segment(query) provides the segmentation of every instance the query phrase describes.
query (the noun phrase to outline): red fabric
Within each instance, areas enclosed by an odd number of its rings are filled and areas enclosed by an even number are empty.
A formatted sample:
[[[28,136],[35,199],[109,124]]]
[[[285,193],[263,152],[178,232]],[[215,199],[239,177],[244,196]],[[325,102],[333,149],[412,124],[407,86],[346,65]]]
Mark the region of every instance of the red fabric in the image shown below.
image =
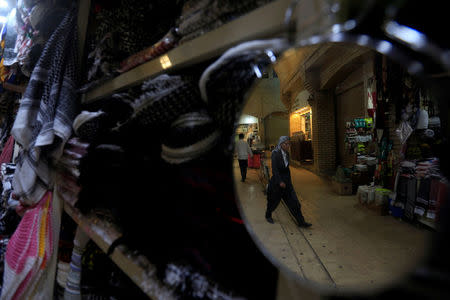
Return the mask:
[[[260,154],[254,154],[253,157],[253,159],[249,154],[248,159],[248,167],[251,168],[260,168]]]
[[[9,163],[11,162],[14,149],[14,140],[13,136],[10,136],[5,144],[4,148],[0,156],[0,165],[3,163]]]

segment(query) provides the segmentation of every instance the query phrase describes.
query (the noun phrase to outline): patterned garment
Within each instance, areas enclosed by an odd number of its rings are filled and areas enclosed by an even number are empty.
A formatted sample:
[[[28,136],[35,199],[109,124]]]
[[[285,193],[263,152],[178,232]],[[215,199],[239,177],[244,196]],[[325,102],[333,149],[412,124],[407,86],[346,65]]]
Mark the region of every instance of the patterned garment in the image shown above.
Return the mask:
[[[221,134],[211,119],[206,112],[193,112],[181,116],[174,122],[172,123],[167,135],[163,142],[162,149],[162,157],[166,162],[174,164],[180,164],[200,157],[214,147],[217,143]]]
[[[179,39],[179,35],[177,33],[175,29],[171,29],[162,39],[150,47],[143,50],[129,57],[120,63],[120,67],[118,70],[119,74],[125,72],[147,61],[149,61],[167,52],[171,49],[175,47]]]
[[[155,44],[164,37],[169,30],[174,27],[176,18],[178,17],[181,5],[179,0],[158,0],[154,1],[140,0],[129,0],[101,1],[97,0],[95,4],[97,8],[93,23],[96,24],[92,34],[87,37],[87,41],[89,57],[87,64],[89,71],[89,76],[86,83],[93,83],[85,86],[85,90],[91,89],[106,78],[114,76],[121,61]],[[107,42],[101,42],[106,38]]]
[[[179,116],[202,107],[204,104],[201,100],[198,88],[193,80],[189,78],[184,78],[180,76],[170,76],[165,74],[146,81],[142,86],[142,95],[134,104],[134,113],[131,121],[135,121],[145,128],[167,127]]]
[[[78,179],[80,175],[80,160],[86,155],[89,144],[82,142],[76,138],[70,138],[66,144],[63,154],[59,160],[56,167],[58,170],[58,180],[57,184],[58,190],[63,200],[73,206],[77,203],[81,187],[79,186]]]
[[[77,77],[77,53],[76,8],[72,8],[50,38],[33,72],[19,108],[11,133],[19,144],[23,147],[18,157],[16,172],[14,178],[14,190],[24,203],[32,205],[38,202],[43,196],[47,189],[52,188],[53,184],[51,176],[50,161],[60,157],[65,143],[72,134],[72,123],[78,111],[78,101],[76,93]]]
[[[273,0],[255,0],[249,1],[225,0],[193,0],[186,3],[181,16],[178,20],[178,24],[179,33],[182,37],[180,41],[180,44],[193,39],[199,36],[219,27],[228,22],[272,1]]]
[[[70,1],[27,1],[19,0],[17,4],[17,32],[16,49],[18,49],[17,60],[21,68],[22,73],[29,77],[40,56],[47,41],[56,27],[61,21],[67,12],[67,8],[63,7]]]
[[[62,207],[58,198],[53,196],[51,192],[46,192],[42,199],[33,207],[26,211],[18,227],[9,241],[7,248],[6,255],[2,294],[0,299],[52,299],[54,285],[55,281],[57,257],[56,253],[57,251]]]
[[[246,298],[235,295],[232,292],[225,289],[215,282],[212,281],[200,273],[195,271],[191,266],[179,264],[171,263],[166,266],[164,283],[175,290],[175,292],[182,299],[186,298],[191,299],[211,299],[234,300],[244,300]]]
[[[208,111],[220,128],[223,130],[224,136],[232,136],[232,132],[234,128],[234,123],[240,116],[248,92],[256,79],[261,77],[263,71],[271,62],[272,57],[266,53],[267,49],[277,53],[286,47],[286,40],[275,39],[273,40],[251,41],[239,45],[226,51],[219,59],[212,64],[203,72],[199,83],[202,99],[206,101],[208,106]]]

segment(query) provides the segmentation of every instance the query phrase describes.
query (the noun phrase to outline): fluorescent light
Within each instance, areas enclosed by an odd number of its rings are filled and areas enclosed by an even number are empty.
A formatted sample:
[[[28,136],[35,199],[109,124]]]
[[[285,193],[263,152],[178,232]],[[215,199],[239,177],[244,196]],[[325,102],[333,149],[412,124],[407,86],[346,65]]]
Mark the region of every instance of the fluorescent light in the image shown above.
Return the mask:
[[[0,8],[7,8],[8,6],[8,2],[4,0],[0,0]]]
[[[172,64],[168,56],[166,55],[165,55],[160,58],[160,63],[163,69],[166,69],[172,66]]]
[[[0,23],[6,23],[7,21],[7,17],[3,16],[0,16]]]

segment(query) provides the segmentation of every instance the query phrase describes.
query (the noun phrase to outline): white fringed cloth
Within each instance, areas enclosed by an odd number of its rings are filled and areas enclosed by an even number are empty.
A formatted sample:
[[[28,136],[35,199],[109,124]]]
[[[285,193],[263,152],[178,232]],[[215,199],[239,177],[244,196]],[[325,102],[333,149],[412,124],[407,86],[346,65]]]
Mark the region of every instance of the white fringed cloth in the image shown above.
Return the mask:
[[[68,12],[61,23],[56,29],[48,41],[34,69],[23,97],[20,102],[19,109],[11,133],[23,149],[19,154],[13,184],[15,194],[20,197],[22,203],[29,205],[34,205],[42,198],[46,191],[53,187],[50,164],[61,157],[64,145],[71,135],[73,122],[79,110],[79,105],[76,93],[77,75],[77,52],[76,7]]]

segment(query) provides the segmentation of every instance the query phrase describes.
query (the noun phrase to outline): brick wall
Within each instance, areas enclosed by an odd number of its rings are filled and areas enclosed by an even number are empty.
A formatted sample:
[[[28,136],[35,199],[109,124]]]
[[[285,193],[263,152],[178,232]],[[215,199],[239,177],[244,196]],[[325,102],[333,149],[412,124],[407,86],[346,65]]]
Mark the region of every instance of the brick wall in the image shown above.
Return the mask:
[[[352,167],[356,161],[356,154],[350,154],[345,147],[345,142],[346,122],[351,121],[356,118],[367,117],[367,112],[365,100],[364,85],[362,81],[361,83],[337,95],[336,99],[337,119],[337,142],[338,164],[344,167]]]
[[[326,90],[324,91],[317,91],[313,93],[312,110],[312,138],[314,157],[315,171],[320,174],[325,174],[334,173],[336,165],[336,160],[335,113],[333,94],[332,91]]]

